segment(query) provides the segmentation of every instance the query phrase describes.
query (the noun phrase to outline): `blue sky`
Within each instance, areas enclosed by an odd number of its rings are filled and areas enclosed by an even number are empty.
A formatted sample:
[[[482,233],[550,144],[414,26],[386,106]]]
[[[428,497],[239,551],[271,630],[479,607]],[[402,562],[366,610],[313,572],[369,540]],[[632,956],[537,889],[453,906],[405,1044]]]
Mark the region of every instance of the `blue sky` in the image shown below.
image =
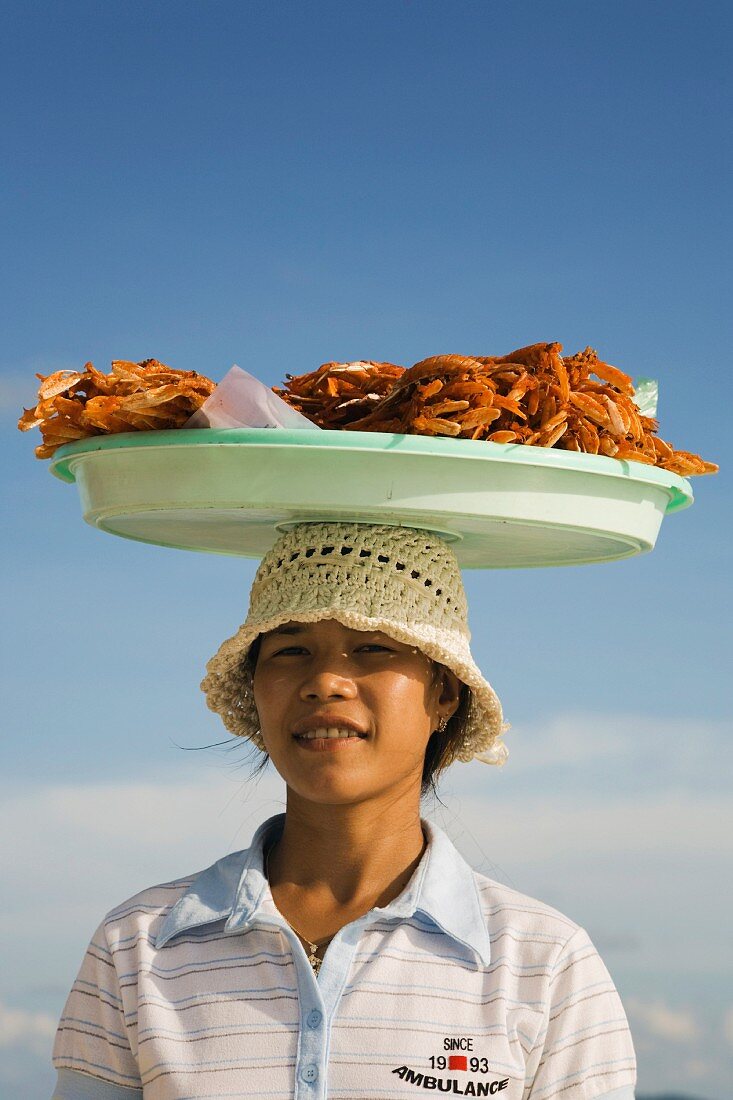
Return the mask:
[[[603,955],[626,1004],[639,1057],[640,1093],[674,1087],[706,1100],[722,1100],[733,1068],[733,998],[725,885],[731,874],[730,512],[730,7],[719,3],[273,3],[6,3],[1,68],[4,161],[0,414],[6,521],[3,545],[3,827],[18,843],[3,858],[5,943],[15,944],[0,981],[0,1044],[6,1048],[6,1087],[22,1079],[29,1100],[49,1096],[49,1041],[87,942],[103,913],[137,889],[202,867],[246,841],[283,796],[277,776],[249,786],[234,754],[181,751],[223,739],[198,687],[206,660],[244,618],[254,562],[154,548],[110,537],[83,524],[75,489],[54,480],[14,421],[35,399],[34,373],[149,356],[220,379],[235,361],[271,385],[329,360],[386,359],[407,365],[436,352],[494,355],[537,340],[561,340],[568,354],[589,345],[631,375],[660,379],[660,436],[721,463],[721,475],[693,479],[694,507],[665,520],[653,553],[612,565],[466,575],[476,655],[513,722],[506,769],[456,765],[433,811],[476,866],[584,922]]]

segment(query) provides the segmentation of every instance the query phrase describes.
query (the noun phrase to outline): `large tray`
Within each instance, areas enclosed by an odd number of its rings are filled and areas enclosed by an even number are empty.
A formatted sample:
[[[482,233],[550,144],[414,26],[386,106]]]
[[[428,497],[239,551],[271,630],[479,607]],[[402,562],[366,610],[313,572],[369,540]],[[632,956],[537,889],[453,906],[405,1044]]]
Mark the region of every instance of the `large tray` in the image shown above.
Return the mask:
[[[190,550],[260,558],[285,528],[296,522],[332,519],[394,524],[431,529],[450,541],[463,568],[499,568],[568,565],[620,559],[653,549],[664,515],[690,505],[693,499],[689,481],[653,466],[552,448],[424,436],[320,430],[232,429],[147,431],[92,437],[57,449],[50,470],[61,479],[78,485],[85,521],[103,530],[130,539]]]

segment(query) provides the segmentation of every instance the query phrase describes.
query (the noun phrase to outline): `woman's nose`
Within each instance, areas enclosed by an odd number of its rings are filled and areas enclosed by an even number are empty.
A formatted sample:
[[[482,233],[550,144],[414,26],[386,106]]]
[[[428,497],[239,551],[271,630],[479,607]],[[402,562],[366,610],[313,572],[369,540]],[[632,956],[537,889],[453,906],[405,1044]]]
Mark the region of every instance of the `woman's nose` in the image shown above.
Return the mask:
[[[313,670],[301,687],[300,693],[302,700],[324,700],[332,698],[354,698],[357,693],[357,686],[353,678],[345,672],[333,667],[323,667]]]

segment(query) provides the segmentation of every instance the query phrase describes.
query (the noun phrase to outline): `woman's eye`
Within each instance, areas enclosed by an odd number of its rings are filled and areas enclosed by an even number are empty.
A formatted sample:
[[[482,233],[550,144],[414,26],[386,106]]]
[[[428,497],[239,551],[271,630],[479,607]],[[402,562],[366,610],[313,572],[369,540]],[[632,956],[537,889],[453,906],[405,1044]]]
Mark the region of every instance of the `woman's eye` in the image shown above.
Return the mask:
[[[270,658],[279,657],[286,657],[302,655],[308,655],[310,651],[305,646],[299,645],[292,645],[275,649],[268,655]],[[393,651],[391,647],[378,643],[366,643],[358,647],[357,652],[389,653]]]

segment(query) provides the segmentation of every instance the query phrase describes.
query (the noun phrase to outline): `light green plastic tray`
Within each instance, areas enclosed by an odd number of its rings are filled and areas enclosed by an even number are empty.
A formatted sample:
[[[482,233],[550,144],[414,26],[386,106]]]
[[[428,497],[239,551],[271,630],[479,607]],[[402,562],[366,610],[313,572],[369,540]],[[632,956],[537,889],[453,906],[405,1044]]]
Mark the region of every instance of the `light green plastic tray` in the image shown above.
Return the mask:
[[[499,568],[568,565],[620,559],[653,549],[663,516],[693,503],[689,482],[654,466],[550,448],[422,436],[318,430],[232,429],[149,431],[94,437],[60,447],[51,461],[51,471],[62,480],[77,483],[85,521],[105,531],[128,538],[176,548],[260,558],[285,528],[296,522],[332,519],[393,524],[434,530],[451,542],[463,568]]]

